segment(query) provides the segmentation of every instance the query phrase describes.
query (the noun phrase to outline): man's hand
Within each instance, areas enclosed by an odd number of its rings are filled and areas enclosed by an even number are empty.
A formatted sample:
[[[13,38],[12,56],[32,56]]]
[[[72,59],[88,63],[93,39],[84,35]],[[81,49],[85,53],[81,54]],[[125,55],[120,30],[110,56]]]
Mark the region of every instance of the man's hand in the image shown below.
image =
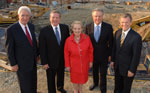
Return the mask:
[[[111,56],[108,57],[108,62],[111,62]]]
[[[43,67],[46,71],[49,67],[48,64],[44,64],[46,65],[43,65]]]
[[[66,67],[66,70],[70,72],[70,67]]]
[[[128,70],[128,77],[133,77],[134,75],[134,73]]]
[[[93,63],[91,61],[89,64],[89,68],[92,68],[93,67]]]
[[[15,72],[18,71],[18,65],[13,65],[15,66],[11,66],[11,70]]]
[[[111,62],[110,65],[114,70],[114,62]]]
[[[37,56],[36,60],[38,64],[39,63],[40,65],[40,56]]]

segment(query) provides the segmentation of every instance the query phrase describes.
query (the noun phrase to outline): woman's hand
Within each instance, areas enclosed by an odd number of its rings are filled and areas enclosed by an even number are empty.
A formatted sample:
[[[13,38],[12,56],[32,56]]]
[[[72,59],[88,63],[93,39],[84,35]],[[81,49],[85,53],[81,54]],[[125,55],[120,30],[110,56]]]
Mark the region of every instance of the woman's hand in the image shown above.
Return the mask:
[[[66,70],[70,72],[70,67],[66,67]]]
[[[89,68],[92,68],[93,66],[93,62],[90,62],[89,64]]]

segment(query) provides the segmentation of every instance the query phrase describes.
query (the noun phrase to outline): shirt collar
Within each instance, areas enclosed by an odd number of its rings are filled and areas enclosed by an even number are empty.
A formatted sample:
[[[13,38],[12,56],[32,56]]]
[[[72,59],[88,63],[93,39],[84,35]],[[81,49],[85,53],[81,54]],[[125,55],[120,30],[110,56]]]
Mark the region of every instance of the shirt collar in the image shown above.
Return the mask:
[[[52,27],[54,30],[55,31],[56,26],[57,28],[58,30],[60,28],[59,23],[57,26],[52,25]]]
[[[127,29],[129,30],[123,31],[122,29],[122,33],[123,32],[127,35],[131,28]]]
[[[20,23],[21,27],[25,27],[24,23],[23,25],[19,20],[19,25]],[[28,27],[27,23],[26,26],[26,27]]]
[[[94,27],[98,26],[101,27],[102,23],[101,23],[98,25],[97,26],[94,22]]]

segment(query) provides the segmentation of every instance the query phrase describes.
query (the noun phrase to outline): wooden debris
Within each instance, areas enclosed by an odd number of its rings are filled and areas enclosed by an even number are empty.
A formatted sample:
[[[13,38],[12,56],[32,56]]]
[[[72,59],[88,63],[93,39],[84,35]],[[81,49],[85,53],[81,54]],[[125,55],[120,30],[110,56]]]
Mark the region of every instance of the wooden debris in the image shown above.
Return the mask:
[[[133,3],[129,1],[125,2],[126,5],[132,5]]]
[[[146,2],[146,6],[150,6],[150,2]]]
[[[103,5],[105,4],[105,1],[104,0],[102,1],[98,2]]]
[[[11,66],[7,65],[6,66],[7,62],[0,59],[0,66],[8,70],[11,70]]]
[[[150,73],[150,55],[146,55],[145,62],[144,61],[144,66],[145,66],[148,73]]]

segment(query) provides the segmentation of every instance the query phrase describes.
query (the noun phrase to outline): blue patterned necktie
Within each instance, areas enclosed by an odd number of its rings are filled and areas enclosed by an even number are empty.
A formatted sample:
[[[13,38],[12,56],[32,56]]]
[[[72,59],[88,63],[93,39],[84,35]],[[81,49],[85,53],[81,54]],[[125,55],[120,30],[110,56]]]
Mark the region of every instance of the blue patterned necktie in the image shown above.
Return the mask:
[[[55,27],[55,33],[57,40],[59,46],[60,44],[60,38],[59,34],[58,29],[59,28]]]
[[[96,26],[96,29],[94,33],[94,37],[96,41],[97,42],[98,42],[100,34],[100,27],[98,26]]]

